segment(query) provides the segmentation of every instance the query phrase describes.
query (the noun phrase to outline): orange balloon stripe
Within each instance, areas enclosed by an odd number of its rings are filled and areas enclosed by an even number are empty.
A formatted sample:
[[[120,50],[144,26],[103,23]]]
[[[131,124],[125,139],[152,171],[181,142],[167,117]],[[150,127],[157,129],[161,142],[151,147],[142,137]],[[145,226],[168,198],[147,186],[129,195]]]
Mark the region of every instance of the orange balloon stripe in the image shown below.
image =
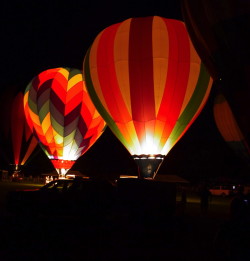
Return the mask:
[[[114,61],[115,65],[116,77],[118,82],[118,86],[120,90],[121,95],[126,107],[123,111],[128,111],[128,115],[129,115],[128,119],[125,121],[131,121],[132,119],[131,103],[130,94],[129,68],[129,35],[131,20],[133,19],[127,19],[127,20],[120,24],[120,25],[117,31],[116,36],[114,40]]]
[[[128,123],[117,123],[118,128],[120,129],[122,134],[124,138],[128,143],[131,147],[131,144],[133,144],[133,140],[130,135],[130,133],[128,129]]]
[[[138,138],[135,128],[134,122],[132,121],[123,124],[117,123],[117,127],[118,127],[127,143],[126,149],[132,154],[135,154],[137,150],[134,149],[136,148],[140,148],[140,144]]]
[[[157,152],[161,151],[161,150],[164,146],[166,142],[166,140],[162,140],[162,138],[164,131],[165,122],[157,120],[155,124],[155,128],[154,137],[155,137],[154,142],[155,146],[159,149],[157,149]]]
[[[153,77],[154,79],[154,86],[155,108],[155,115],[158,115],[159,110],[161,103],[165,87],[167,74],[168,70],[169,50],[169,38],[167,26],[165,22],[162,18],[158,17],[154,17],[153,23],[152,38],[153,43],[152,47],[152,51],[154,67],[153,71],[154,75]]]
[[[115,68],[114,61],[114,40],[119,24],[115,24],[117,25],[112,26],[103,32],[99,41],[99,47],[97,51],[97,67],[99,68],[98,72],[98,76],[104,99],[112,117],[114,119],[118,121],[126,122],[131,119],[130,115],[128,113],[117,81]]]
[[[131,121],[127,124],[127,128],[129,136],[130,136],[131,140],[132,147],[129,147],[128,150],[133,153],[130,154],[136,154],[139,148],[140,150],[141,148],[140,140],[138,138],[135,127],[134,122],[135,121]]]
[[[190,60],[190,68],[189,77],[186,90],[185,96],[182,107],[181,112],[182,113],[186,107],[192,96],[196,88],[196,84],[198,80],[200,72],[201,62],[201,60],[193,46],[191,41],[189,38],[189,42]]]

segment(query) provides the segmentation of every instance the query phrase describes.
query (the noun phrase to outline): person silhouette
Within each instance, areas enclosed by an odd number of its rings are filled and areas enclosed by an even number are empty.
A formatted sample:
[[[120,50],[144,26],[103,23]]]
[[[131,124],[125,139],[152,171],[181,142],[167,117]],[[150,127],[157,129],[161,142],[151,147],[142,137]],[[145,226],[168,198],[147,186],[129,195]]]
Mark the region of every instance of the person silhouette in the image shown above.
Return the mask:
[[[202,213],[206,213],[208,209],[209,205],[209,201],[211,201],[211,197],[212,195],[207,186],[208,185],[204,185],[201,189],[200,194],[200,205]]]

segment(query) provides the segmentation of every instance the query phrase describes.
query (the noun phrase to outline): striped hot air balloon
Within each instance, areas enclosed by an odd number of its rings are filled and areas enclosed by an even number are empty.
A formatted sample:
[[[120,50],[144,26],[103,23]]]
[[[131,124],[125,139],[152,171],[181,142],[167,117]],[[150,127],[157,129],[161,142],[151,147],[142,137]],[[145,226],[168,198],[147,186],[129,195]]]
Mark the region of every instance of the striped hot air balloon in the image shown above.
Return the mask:
[[[2,154],[5,159],[6,163],[8,163],[13,173],[13,177],[18,178],[23,166],[27,163],[31,156],[37,146],[37,141],[26,122],[23,106],[23,100],[24,96],[22,92],[18,92],[16,95],[12,94],[12,89],[8,93],[4,93],[3,98],[4,99],[1,103],[1,113],[0,117],[3,124],[1,130],[0,146],[2,150]]]
[[[77,69],[67,68],[55,68],[44,71],[39,74],[30,82],[25,91],[24,104],[25,113],[28,124],[31,127],[41,146],[51,161],[58,173],[60,177],[64,177],[68,170],[72,167],[76,160],[88,150],[100,136],[104,129],[105,125],[104,121],[95,108],[87,92],[81,71]]]
[[[108,27],[98,34],[86,55],[84,61],[84,71],[87,89],[97,109],[115,135],[127,149],[139,165],[139,177],[154,177],[158,168],[164,157],[182,136],[200,113],[205,104],[210,92],[212,81],[194,48],[191,42],[183,22],[156,16],[139,18],[131,18]]]
[[[196,49],[202,60],[207,67],[213,78],[219,84],[224,96],[228,102],[239,127],[245,138],[248,144],[250,144],[250,109],[249,105],[250,95],[250,68],[249,64],[250,56],[250,32],[249,28],[250,22],[250,0],[228,0],[224,1],[212,0],[181,0],[181,9],[183,18],[191,39]]]
[[[247,164],[250,168],[250,149],[246,139],[241,131],[228,102],[222,93],[220,93],[216,95],[214,102],[213,110],[215,122],[218,129],[221,135],[225,141],[234,152],[247,163]]]
[[[14,157],[14,163],[16,166],[20,165],[24,165],[36,147],[37,145],[37,141],[28,125],[26,121],[24,112],[23,103],[24,96],[22,92],[19,92],[16,96],[13,101],[11,113],[11,127],[12,145]],[[21,151],[22,146],[26,147],[25,151],[22,156],[22,149]]]

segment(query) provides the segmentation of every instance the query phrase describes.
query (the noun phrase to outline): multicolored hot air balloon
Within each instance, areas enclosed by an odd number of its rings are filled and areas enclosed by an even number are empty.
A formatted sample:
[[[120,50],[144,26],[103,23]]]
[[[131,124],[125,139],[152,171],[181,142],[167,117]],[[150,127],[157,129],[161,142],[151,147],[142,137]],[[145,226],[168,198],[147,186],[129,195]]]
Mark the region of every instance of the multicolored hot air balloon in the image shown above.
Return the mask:
[[[67,68],[55,68],[44,71],[39,74],[30,82],[25,91],[24,103],[25,113],[27,121],[34,133],[44,151],[56,169],[60,177],[64,177],[68,170],[72,167],[76,160],[90,148],[100,136],[104,129],[105,125],[104,121],[95,108],[87,92],[81,71],[77,69]]]
[[[3,123],[2,128],[1,142],[2,154],[9,165],[14,176],[17,178],[23,166],[25,165],[37,146],[37,141],[30,129],[26,121],[24,113],[23,104],[23,98],[24,96],[22,92],[17,93],[19,94],[13,96],[9,93],[11,95],[5,94],[3,95],[4,99],[1,103],[2,108],[1,119]]]
[[[209,75],[196,52],[190,40],[183,22],[177,20],[164,18],[157,16],[138,18],[131,18],[108,27],[98,34],[85,57],[83,66],[87,89],[97,109],[115,135],[129,151],[139,165],[139,178],[153,178],[165,156],[183,135],[200,113],[206,102],[210,92],[212,81]]]
[[[243,134],[240,129],[231,109],[229,104],[222,93],[220,93],[216,95],[214,102],[213,110],[215,122],[218,129],[223,138],[232,150],[241,158],[246,162],[249,167],[250,167],[250,149],[246,140]]]

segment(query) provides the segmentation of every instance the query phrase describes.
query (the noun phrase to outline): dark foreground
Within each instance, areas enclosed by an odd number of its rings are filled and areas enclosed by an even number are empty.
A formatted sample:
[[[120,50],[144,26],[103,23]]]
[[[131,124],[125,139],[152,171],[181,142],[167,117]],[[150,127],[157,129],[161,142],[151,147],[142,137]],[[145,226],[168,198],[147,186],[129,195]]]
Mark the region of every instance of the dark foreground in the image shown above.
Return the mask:
[[[121,215],[111,215],[105,219],[94,217],[90,218],[66,216],[40,216],[36,218],[11,215],[2,208],[0,214],[1,235],[0,240],[0,260],[96,260],[149,260],[196,260],[211,261],[238,260],[242,261],[249,260],[249,254],[250,235],[248,219],[241,219],[233,222],[229,217],[229,207],[230,199],[214,198],[206,213],[201,213],[198,199],[189,197],[185,209],[178,204],[175,213],[171,216],[159,220],[154,216],[153,220],[140,218],[126,217],[126,212]]]

